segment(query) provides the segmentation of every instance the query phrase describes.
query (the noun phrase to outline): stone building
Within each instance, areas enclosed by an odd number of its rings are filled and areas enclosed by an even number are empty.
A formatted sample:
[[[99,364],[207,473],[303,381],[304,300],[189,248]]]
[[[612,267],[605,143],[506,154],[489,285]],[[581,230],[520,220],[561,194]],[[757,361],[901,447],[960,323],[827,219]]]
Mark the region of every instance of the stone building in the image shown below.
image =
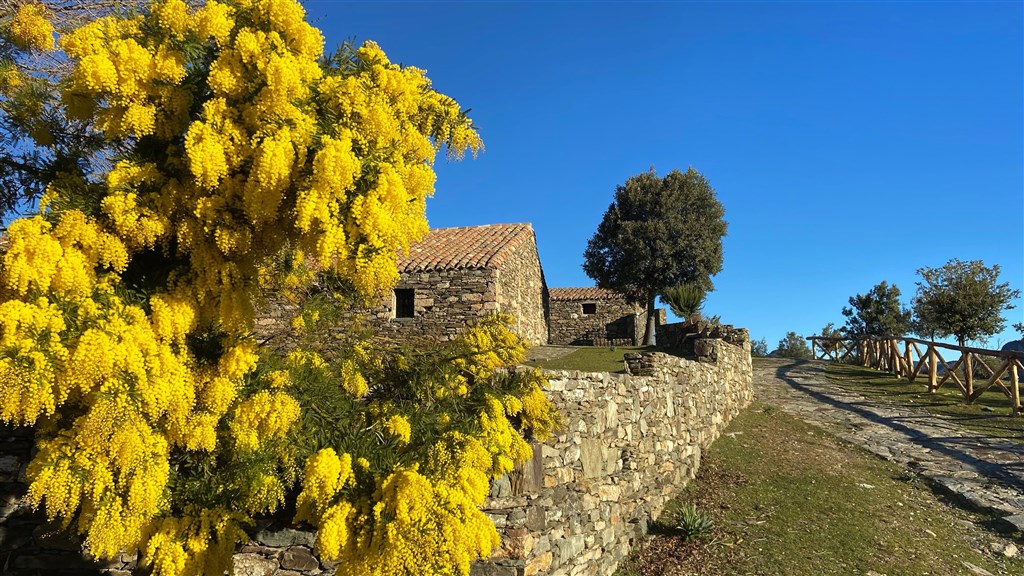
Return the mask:
[[[642,341],[647,315],[643,306],[629,302],[623,295],[606,289],[591,288],[553,288],[549,290],[549,343],[567,345],[637,345]]]
[[[408,255],[399,261],[400,280],[395,289],[379,306],[362,311],[382,333],[396,337],[409,336],[426,336],[451,337],[474,320],[495,313],[512,314],[516,319],[515,331],[535,345],[548,342],[547,307],[547,289],[539,258],[534,231],[529,224],[496,224],[478,226],[434,229],[421,241],[412,246]]]

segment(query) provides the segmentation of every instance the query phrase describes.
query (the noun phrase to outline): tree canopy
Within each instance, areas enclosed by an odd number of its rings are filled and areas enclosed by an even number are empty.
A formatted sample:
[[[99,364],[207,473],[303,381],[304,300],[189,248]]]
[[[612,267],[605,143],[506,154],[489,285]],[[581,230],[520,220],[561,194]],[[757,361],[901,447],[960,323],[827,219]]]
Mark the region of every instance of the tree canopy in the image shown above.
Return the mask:
[[[954,336],[962,347],[969,340],[982,340],[1003,330],[1006,321],[1001,312],[1014,308],[1012,300],[1020,296],[1020,290],[1011,288],[1008,282],[999,283],[999,265],[985,266],[981,260],[963,261],[952,259],[939,268],[923,267],[916,272],[923,279],[917,283],[917,290],[912,304],[913,308],[915,331],[921,335]]]
[[[789,331],[784,338],[780,340],[776,349],[772,354],[772,356],[785,358],[808,359],[812,358],[812,352],[804,339],[800,337],[796,332]]]
[[[896,285],[889,285],[886,281],[882,281],[865,294],[857,294],[849,298],[850,307],[843,307],[842,314],[848,318],[844,331],[849,337],[865,337],[901,336],[910,331],[911,311],[900,304],[901,292]]]
[[[70,3],[5,0],[0,32],[1,186],[24,180],[42,193],[39,211],[9,225],[9,248],[0,261],[0,421],[36,427],[36,451],[27,471],[29,501],[83,536],[85,551],[100,559],[135,550],[157,576],[223,574],[256,515],[291,510],[318,528],[317,549],[353,574],[467,574],[471,560],[492,552],[498,533],[480,509],[490,479],[531,455],[524,434],[546,435],[555,421],[538,373],[499,371],[521,360],[526,347],[501,317],[485,321],[435,354],[417,350],[382,350],[373,339],[354,333],[329,350],[315,337],[285,357],[257,347],[252,336],[254,302],[271,283],[298,293],[319,269],[362,299],[391,289],[397,279],[396,257],[426,232],[425,199],[433,193],[435,157],[443,148],[454,159],[483,145],[472,123],[454,100],[434,90],[422,69],[394,65],[373,41],[324,55],[324,39],[296,0],[238,0]],[[16,102],[30,102],[26,85],[47,97],[41,108],[18,111]],[[295,330],[317,323],[316,309],[304,307]],[[60,147],[63,133],[89,145]]]
[[[727,229],[723,207],[707,179],[691,167],[684,173],[676,169],[660,179],[653,168],[647,172],[628,178],[624,184],[617,186],[614,198],[584,252],[584,270],[600,287],[612,289],[646,305],[649,314],[644,343],[653,344],[654,309],[656,296],[672,286],[691,284],[707,292],[713,289],[711,277],[722,269],[722,239]]]

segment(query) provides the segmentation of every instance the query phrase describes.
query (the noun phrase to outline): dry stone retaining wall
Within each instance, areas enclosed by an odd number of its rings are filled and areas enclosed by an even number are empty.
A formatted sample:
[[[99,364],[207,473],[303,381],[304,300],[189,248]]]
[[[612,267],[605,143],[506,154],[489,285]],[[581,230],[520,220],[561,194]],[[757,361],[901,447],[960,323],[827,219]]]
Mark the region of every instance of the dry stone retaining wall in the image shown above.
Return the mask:
[[[486,509],[502,533],[504,547],[495,559],[474,566],[475,576],[527,576],[544,573],[552,576],[609,575],[627,555],[634,537],[646,531],[649,521],[657,518],[670,497],[694,477],[704,450],[719,436],[723,428],[752,398],[749,344],[736,345],[709,339],[701,345],[715,361],[693,361],[661,353],[646,353],[627,356],[628,374],[549,372],[550,397],[565,418],[565,430],[536,450],[534,459],[519,473],[497,481]]]

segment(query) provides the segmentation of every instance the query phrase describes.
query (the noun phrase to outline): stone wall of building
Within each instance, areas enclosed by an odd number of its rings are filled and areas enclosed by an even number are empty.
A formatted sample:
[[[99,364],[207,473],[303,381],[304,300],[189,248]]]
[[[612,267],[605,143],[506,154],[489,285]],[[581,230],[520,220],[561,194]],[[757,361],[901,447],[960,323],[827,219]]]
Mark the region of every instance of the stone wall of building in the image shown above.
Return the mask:
[[[549,304],[549,343],[561,345],[638,345],[642,338],[646,316],[642,308],[621,299],[571,300],[556,300],[552,299]],[[597,307],[594,314],[583,314],[583,304],[591,304]]]
[[[402,273],[395,290],[414,290],[414,316],[409,318],[396,318],[394,293],[389,293],[376,304],[365,308],[355,308],[341,315],[341,325],[349,325],[358,318],[367,326],[375,328],[381,335],[397,339],[427,337],[449,339],[460,332],[470,323],[498,312],[512,314],[517,320],[514,330],[534,345],[547,343],[548,338],[546,284],[533,245],[523,245],[497,270],[489,268],[471,269],[451,269],[422,272]],[[265,302],[258,309],[255,324],[257,340],[288,343],[291,321],[297,308],[269,293]]]
[[[448,340],[459,333],[470,323],[498,311],[497,276],[495,269],[456,269],[402,274],[395,290],[414,290],[414,316],[407,318],[395,318],[395,293],[388,293],[375,305],[343,312],[338,325],[348,326],[358,319],[365,326],[375,328],[381,335],[397,339],[431,337]],[[295,307],[270,294],[257,312],[255,333],[258,340],[272,339],[287,342],[290,329],[289,322],[295,311]]]
[[[720,339],[700,339],[695,348],[704,352],[697,361],[657,352],[627,355],[627,375],[568,371],[550,371],[548,394],[564,418],[564,428],[544,444],[534,444],[534,458],[514,472],[494,481],[485,509],[502,534],[502,547],[491,560],[473,565],[473,576],[549,576],[610,575],[627,555],[634,540],[656,519],[669,499],[694,476],[703,453],[727,424],[752,399],[749,343],[731,344]],[[135,555],[125,555],[108,562],[93,562],[80,558],[80,543],[45,522],[43,515],[24,506],[24,469],[31,450],[31,430],[0,428],[0,564],[3,573],[14,576],[59,575],[90,575],[127,576],[137,572]],[[253,541],[241,547],[234,557],[236,576],[312,576],[335,573],[336,565],[317,560],[312,532],[279,526],[258,526]]]
[[[546,284],[535,243],[523,243],[502,264],[496,274],[498,311],[515,316],[517,324],[515,330],[534,345],[544,344],[548,343],[548,297]]]

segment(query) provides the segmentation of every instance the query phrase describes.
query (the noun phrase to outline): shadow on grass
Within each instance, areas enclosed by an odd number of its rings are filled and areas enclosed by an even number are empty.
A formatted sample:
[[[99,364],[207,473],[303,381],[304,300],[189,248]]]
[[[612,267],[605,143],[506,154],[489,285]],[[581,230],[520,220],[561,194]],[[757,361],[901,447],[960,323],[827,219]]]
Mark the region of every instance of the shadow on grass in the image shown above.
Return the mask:
[[[949,436],[935,436],[914,426],[915,422],[948,427],[955,423],[957,417],[940,417],[926,414],[892,417],[882,416],[867,408],[876,404],[867,400],[860,402],[843,402],[797,381],[793,373],[813,363],[804,359],[776,368],[776,377],[792,388],[826,405],[855,414],[868,421],[885,426],[898,434],[904,442],[945,455],[962,464],[962,468],[973,472],[1017,490],[1024,490],[1024,446],[997,440],[993,438],[980,438]],[[1016,455],[1015,462],[995,462],[977,457],[972,452],[994,449]],[[864,371],[871,377],[877,377],[877,373]]]

